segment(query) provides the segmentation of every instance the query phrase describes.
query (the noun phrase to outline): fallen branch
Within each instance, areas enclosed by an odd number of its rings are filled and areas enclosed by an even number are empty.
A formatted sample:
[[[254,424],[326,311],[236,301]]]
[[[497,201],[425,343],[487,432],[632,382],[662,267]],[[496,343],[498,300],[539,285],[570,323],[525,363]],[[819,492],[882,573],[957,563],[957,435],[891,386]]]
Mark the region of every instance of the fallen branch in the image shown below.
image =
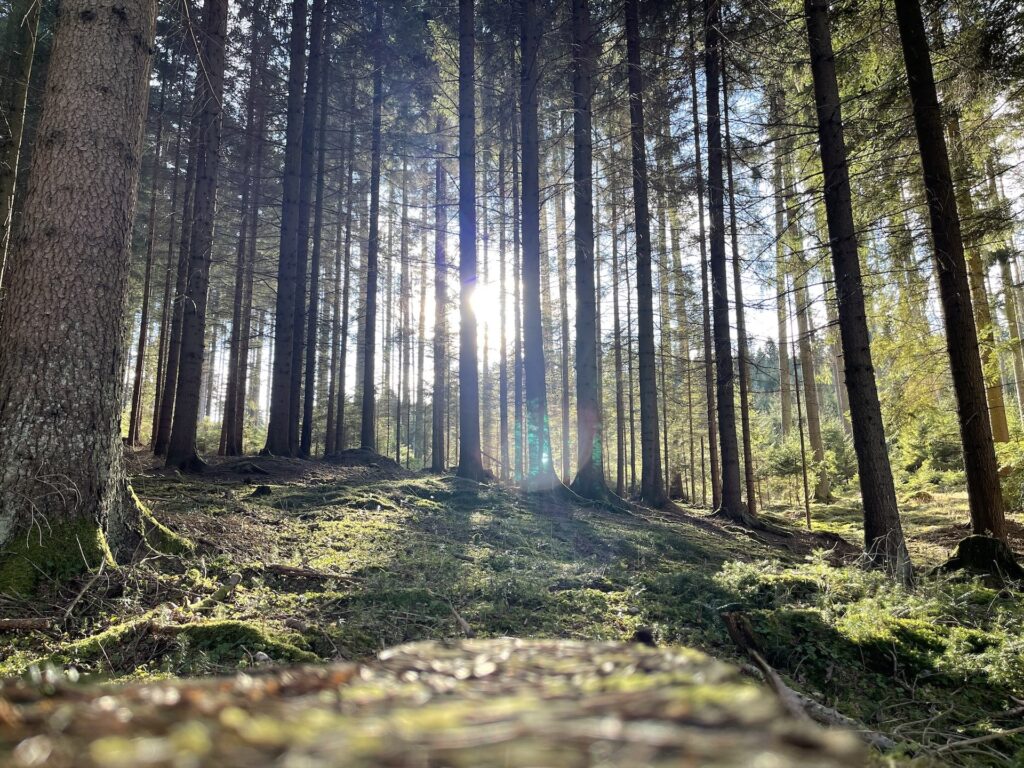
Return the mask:
[[[956,749],[960,747],[974,745],[999,739],[1008,736],[1024,733],[1024,726],[1020,726],[1014,728],[999,732],[992,733],[981,736],[948,743],[935,748],[933,751],[939,753]]]
[[[273,563],[264,565],[264,570],[280,576],[321,580],[338,579],[344,578],[339,575],[302,566],[293,566]]]
[[[194,612],[198,612],[211,609],[217,604],[226,601],[233,593],[241,580],[241,575],[238,573],[234,573],[229,576],[228,580],[209,596],[189,606],[188,610]]]
[[[42,631],[51,629],[53,625],[50,619],[43,618],[11,618],[7,619],[0,619],[0,631]]]
[[[820,703],[808,696],[789,687],[761,654],[758,640],[749,621],[743,611],[729,609],[719,612],[729,635],[736,645],[751,658],[757,670],[788,712],[799,719],[810,719],[820,724],[835,727],[840,727],[854,732],[870,746],[880,751],[890,751],[896,748],[896,742],[886,735],[869,729],[854,719]]]

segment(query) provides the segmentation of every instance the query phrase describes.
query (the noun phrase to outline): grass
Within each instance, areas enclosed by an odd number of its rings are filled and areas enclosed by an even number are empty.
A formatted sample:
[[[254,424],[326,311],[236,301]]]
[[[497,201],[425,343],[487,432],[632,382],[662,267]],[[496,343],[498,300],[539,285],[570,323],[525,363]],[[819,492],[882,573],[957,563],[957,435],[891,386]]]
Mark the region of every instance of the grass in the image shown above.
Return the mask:
[[[794,687],[904,743],[908,754],[936,753],[958,765],[996,765],[1024,758],[1024,738],[995,738],[959,749],[943,746],[957,740],[990,736],[1015,723],[1007,715],[1024,695],[1024,612],[1015,593],[974,581],[925,579],[915,592],[906,592],[874,573],[837,563],[837,555],[823,550],[829,540],[797,533],[803,510],[777,507],[767,513],[795,531],[789,539],[770,540],[693,515],[626,514],[437,477],[293,463],[251,481],[224,469],[195,481],[160,472],[136,476],[134,489],[159,519],[198,547],[155,559],[96,584],[62,635],[0,636],[0,675],[20,674],[34,662],[68,665],[99,677],[202,675],[252,666],[262,655],[278,662],[364,658],[398,643],[463,635],[628,640],[641,628],[649,629],[659,644],[690,646],[740,662],[719,618],[720,606],[739,603],[746,610],[768,660]],[[962,496],[935,493],[903,504],[911,551],[917,566],[935,565],[949,553],[962,512]],[[815,528],[859,541],[859,509],[848,498],[812,509]],[[190,609],[235,573],[243,578],[229,598],[201,612]],[[255,482],[269,485],[270,495],[253,496]]]

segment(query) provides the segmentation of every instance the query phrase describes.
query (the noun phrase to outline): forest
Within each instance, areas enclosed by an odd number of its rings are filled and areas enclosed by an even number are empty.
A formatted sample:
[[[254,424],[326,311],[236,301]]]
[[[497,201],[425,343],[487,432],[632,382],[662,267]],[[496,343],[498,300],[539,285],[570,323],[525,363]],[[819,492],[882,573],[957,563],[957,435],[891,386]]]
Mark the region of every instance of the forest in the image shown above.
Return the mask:
[[[451,766],[1024,766],[1024,345],[1024,5],[1005,0],[0,0],[0,764],[16,766]]]

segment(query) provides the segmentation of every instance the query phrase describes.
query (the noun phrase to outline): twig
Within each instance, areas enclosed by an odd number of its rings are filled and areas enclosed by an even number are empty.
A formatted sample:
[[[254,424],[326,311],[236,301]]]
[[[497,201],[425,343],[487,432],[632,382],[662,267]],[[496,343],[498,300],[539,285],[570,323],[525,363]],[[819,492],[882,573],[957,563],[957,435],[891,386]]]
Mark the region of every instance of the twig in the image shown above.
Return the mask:
[[[93,586],[103,573],[107,561],[104,559],[100,561],[100,565],[96,572],[79,593],[75,597],[68,606],[64,613],[62,621],[66,622],[68,620],[76,606],[82,598]]]
[[[1024,726],[1021,726],[1003,731],[991,733],[981,736],[950,743],[934,748],[934,753],[939,753],[955,749],[966,746],[978,744],[999,739],[1008,736],[1024,733]]]

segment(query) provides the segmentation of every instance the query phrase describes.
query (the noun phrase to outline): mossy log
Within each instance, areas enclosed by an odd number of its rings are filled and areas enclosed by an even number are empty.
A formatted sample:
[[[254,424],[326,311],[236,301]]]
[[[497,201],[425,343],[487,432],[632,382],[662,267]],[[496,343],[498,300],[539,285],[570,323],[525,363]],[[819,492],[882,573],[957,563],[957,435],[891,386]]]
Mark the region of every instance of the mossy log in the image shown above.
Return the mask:
[[[693,650],[565,641],[500,639],[416,643],[385,651],[371,664],[282,669],[198,682],[172,681],[90,689],[70,685],[45,694],[20,681],[0,687],[0,761],[45,745],[49,764],[65,766],[239,766],[302,765],[310,768],[441,765],[459,767],[554,765],[572,768],[598,764],[644,766],[702,765],[711,767],[765,765],[837,767],[864,765],[865,753],[858,741],[845,731],[827,730],[790,716],[771,693],[740,676],[738,670]],[[130,713],[130,717],[111,717],[111,711]]]

